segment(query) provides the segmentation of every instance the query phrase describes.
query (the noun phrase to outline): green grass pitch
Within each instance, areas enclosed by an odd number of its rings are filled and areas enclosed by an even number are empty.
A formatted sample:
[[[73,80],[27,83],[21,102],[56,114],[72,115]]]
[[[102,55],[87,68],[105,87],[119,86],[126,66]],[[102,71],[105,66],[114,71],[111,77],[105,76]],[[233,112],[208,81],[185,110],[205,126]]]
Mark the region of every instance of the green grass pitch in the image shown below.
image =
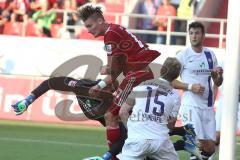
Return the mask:
[[[103,127],[76,126],[76,125],[49,124],[28,122],[16,121],[10,121],[0,120],[0,160],[66,160],[81,160],[86,157],[99,155],[100,156],[107,150],[107,146],[105,138],[105,131]],[[182,160],[187,160],[189,155],[184,152],[179,152],[180,158]],[[237,159],[240,159],[240,148],[238,145],[237,152]]]

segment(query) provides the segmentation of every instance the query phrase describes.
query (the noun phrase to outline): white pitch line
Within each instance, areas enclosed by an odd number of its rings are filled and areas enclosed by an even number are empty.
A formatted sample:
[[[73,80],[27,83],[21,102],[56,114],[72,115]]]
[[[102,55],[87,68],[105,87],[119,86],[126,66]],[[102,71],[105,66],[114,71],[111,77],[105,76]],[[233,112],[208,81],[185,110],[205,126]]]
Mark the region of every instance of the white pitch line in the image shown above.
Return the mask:
[[[104,145],[98,145],[86,144],[78,143],[59,141],[50,141],[35,139],[30,139],[16,138],[4,137],[0,137],[0,141],[9,141],[18,142],[33,143],[38,143],[53,144],[62,145],[77,146],[84,147],[82,146],[88,147],[103,148],[107,147]],[[240,142],[237,142],[237,145],[240,145]]]
[[[62,141],[49,141],[37,139],[30,139],[16,138],[4,137],[0,137],[0,141],[10,141],[17,142],[32,143],[37,143],[52,144],[62,145],[77,146],[84,147],[82,146],[87,147],[102,148],[106,147],[104,146],[106,145],[99,145],[87,144],[77,143]]]

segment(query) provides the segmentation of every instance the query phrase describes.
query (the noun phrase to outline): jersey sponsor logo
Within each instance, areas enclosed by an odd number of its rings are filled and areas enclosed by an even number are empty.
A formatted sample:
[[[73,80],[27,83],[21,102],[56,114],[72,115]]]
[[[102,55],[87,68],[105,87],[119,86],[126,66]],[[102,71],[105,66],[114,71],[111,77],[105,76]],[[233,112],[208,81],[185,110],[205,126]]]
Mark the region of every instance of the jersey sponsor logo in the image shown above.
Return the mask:
[[[75,87],[77,83],[78,82],[74,80],[70,80],[72,81],[69,81],[68,86]]]
[[[165,122],[165,118],[164,116],[160,116],[148,113],[145,112],[140,109],[135,113],[133,113],[129,116],[129,120],[133,122],[145,122],[149,121],[148,122],[150,121],[158,123],[160,123],[160,124]]]
[[[142,115],[143,121],[152,121],[158,123],[163,123],[163,117],[150,114],[146,113],[143,113]]]
[[[92,116],[96,116],[92,111],[91,106],[90,106],[83,101],[79,98],[78,99],[79,104],[87,111],[85,112],[87,112]]]
[[[207,69],[200,69],[198,70],[193,70],[193,74],[198,75],[211,75],[211,70]]]
[[[104,49],[107,53],[108,54],[112,54],[112,48],[111,44],[106,44],[104,47]]]

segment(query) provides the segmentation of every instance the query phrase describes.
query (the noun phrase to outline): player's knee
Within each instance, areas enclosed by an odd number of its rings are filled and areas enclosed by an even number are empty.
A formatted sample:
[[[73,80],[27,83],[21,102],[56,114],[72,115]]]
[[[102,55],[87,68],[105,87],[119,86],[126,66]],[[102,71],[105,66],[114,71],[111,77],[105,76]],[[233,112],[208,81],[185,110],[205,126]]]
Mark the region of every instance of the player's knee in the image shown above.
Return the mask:
[[[122,121],[122,118],[124,118],[124,114],[123,110],[120,109],[119,112],[119,116]]]
[[[106,123],[107,126],[115,127],[118,126],[119,118],[118,116],[111,113],[112,112],[107,112],[104,116]]]
[[[122,108],[124,107],[122,107],[119,112],[119,116],[122,121],[126,121],[126,119],[127,119],[129,114],[128,113],[127,111]]]
[[[207,155],[211,156],[215,151],[215,145],[214,141],[205,141],[203,145],[203,149]]]

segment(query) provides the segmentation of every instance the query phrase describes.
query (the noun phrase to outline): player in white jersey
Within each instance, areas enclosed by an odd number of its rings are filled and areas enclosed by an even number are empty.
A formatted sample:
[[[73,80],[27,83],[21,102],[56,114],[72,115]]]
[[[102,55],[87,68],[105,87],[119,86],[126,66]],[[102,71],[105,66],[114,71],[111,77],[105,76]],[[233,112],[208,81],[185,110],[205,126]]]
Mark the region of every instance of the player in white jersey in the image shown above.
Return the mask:
[[[124,122],[127,118],[128,137],[126,141],[122,150],[122,154],[119,155],[120,160],[142,160],[147,157],[158,160],[162,159],[167,160],[178,160],[178,156],[169,137],[169,128],[173,128],[175,124],[177,117],[180,105],[180,97],[176,91],[171,85],[171,82],[178,77],[181,69],[181,65],[176,58],[167,58],[162,67],[161,72],[161,78],[157,79],[149,80],[142,82],[139,86],[135,87],[129,96],[124,104],[124,110],[121,110],[119,114]],[[128,114],[131,109],[132,111],[131,115]]]
[[[214,152],[215,148],[214,146],[215,136],[215,115],[213,107],[214,100],[213,89],[213,85],[219,87],[222,83],[223,79],[222,75],[223,71],[221,67],[218,67],[218,63],[215,54],[210,50],[204,47],[203,48],[203,43],[205,35],[205,30],[203,24],[199,22],[194,22],[189,25],[189,32],[191,47],[183,50],[176,56],[182,65],[182,69],[180,74],[181,82],[176,79],[173,83],[174,87],[178,89],[183,89],[184,91],[182,99],[180,111],[182,115],[182,120],[184,125],[189,123],[192,124],[195,129],[196,135],[200,143],[200,148],[202,151],[201,153],[204,160],[211,156]],[[212,85],[212,79],[214,83]]]

